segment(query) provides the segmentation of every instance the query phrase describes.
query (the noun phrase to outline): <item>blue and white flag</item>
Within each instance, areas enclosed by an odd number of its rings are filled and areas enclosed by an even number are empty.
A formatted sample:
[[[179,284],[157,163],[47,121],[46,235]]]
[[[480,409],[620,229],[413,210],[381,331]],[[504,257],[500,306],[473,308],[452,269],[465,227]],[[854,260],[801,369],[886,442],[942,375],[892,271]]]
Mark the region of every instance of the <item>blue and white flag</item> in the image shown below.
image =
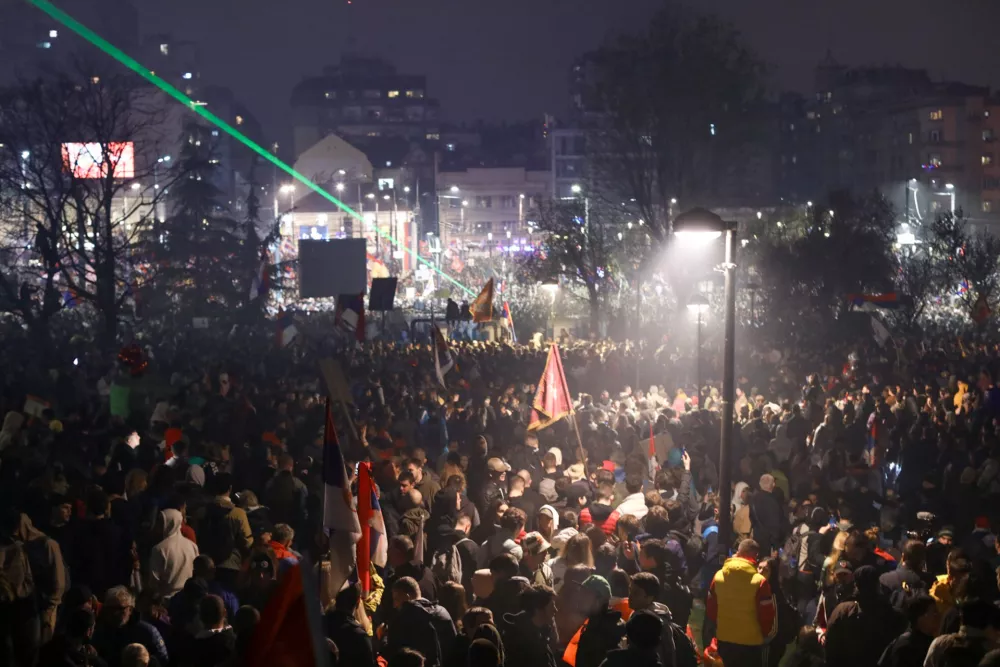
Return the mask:
[[[332,418],[330,400],[327,398],[323,453],[324,507],[323,518],[323,527],[329,535],[331,571],[331,585],[334,592],[339,591],[348,579],[355,565],[355,544],[361,539],[361,528],[357,512],[354,508],[344,460]]]

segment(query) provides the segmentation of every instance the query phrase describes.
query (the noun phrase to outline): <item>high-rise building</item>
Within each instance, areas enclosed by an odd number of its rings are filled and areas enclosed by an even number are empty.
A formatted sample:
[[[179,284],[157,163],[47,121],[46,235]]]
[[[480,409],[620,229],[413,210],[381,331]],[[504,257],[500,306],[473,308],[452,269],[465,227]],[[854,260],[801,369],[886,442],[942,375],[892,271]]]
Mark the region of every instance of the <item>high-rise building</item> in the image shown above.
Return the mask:
[[[383,60],[356,56],[344,56],[339,64],[325,68],[322,75],[303,79],[293,90],[291,97],[294,151],[297,156],[329,134],[338,134],[362,148],[366,140],[396,137],[411,141],[441,141],[441,132],[438,122],[438,101],[428,96],[426,76],[399,74],[394,66]]]

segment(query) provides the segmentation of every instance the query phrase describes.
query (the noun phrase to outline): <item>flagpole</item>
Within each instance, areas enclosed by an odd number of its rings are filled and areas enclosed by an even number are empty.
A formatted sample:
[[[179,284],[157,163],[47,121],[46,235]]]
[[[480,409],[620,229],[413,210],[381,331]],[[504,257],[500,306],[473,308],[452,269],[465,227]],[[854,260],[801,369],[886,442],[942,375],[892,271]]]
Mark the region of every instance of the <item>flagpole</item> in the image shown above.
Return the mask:
[[[570,414],[572,414],[574,433],[575,431],[578,447],[578,457],[580,461],[586,469],[587,460],[585,451],[583,447],[575,411]]]

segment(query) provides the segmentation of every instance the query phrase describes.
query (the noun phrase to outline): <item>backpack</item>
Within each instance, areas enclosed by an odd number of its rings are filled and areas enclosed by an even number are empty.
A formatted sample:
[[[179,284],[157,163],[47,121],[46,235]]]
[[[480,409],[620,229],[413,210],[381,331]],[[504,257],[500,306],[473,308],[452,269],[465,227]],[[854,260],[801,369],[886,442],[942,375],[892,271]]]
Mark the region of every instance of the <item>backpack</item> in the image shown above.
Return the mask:
[[[33,597],[35,590],[30,564],[22,542],[16,541],[0,546],[0,604],[12,603]]]
[[[462,567],[461,558],[456,544],[435,551],[431,560],[431,571],[438,586],[448,583],[462,583],[462,578],[463,574]]]
[[[232,558],[236,546],[230,521],[228,516],[231,509],[213,502],[206,507],[205,515],[198,527],[197,537],[200,552],[211,557],[218,568],[225,562]]]
[[[783,580],[789,580],[795,578],[800,566],[799,560],[802,544],[802,539],[805,534],[796,529],[792,533],[786,540],[780,552],[780,578]]]

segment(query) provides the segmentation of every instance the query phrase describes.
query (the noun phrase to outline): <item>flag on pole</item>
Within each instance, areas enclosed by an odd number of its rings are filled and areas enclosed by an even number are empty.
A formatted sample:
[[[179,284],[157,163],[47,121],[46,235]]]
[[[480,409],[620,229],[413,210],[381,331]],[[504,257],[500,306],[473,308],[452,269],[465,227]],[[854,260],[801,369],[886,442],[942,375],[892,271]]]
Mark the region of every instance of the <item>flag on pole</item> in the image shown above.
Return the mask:
[[[294,665],[298,667],[317,667],[328,664],[326,657],[327,648],[323,631],[317,587],[309,581],[309,567],[307,563],[299,563],[290,567],[279,579],[260,615],[261,625],[257,626],[251,637],[245,659],[246,667],[274,667],[278,665]]]
[[[493,317],[494,283],[494,279],[490,278],[480,293],[469,308],[474,323],[486,322],[491,321]]]
[[[514,343],[517,343],[517,339],[513,321],[509,304],[505,299],[503,302],[503,312],[504,316],[507,321],[509,326],[512,339]]]
[[[650,436],[649,434],[648,455],[648,459],[649,475],[651,479],[655,479],[656,474],[658,467],[658,463],[656,455],[656,451],[653,421],[650,421],[649,426]]]
[[[557,345],[551,344],[546,364],[533,401],[529,426],[528,430],[539,430],[550,426],[561,419],[574,413]]]
[[[330,538],[331,586],[333,591],[339,591],[348,578],[355,564],[355,545],[361,537],[361,528],[357,512],[354,509],[344,461],[332,417],[330,398],[326,403],[326,418],[323,449],[324,510],[323,515],[323,526]]]
[[[269,257],[266,249],[262,252],[260,264],[257,274],[253,278],[250,285],[249,298],[252,301],[263,295],[265,295],[269,288],[269,273],[268,269],[269,261]]]
[[[447,386],[443,377],[454,367],[454,359],[447,341],[437,325],[432,323],[432,330],[434,349],[435,372],[440,385],[446,389]]]
[[[280,308],[277,319],[277,332],[276,339],[278,347],[283,348],[288,346],[298,335],[298,330],[291,315]]]
[[[335,316],[335,325],[346,332],[354,334],[357,341],[364,342],[366,338],[365,329],[366,325],[365,318],[364,293],[353,295],[340,295],[337,300]]]
[[[359,466],[358,481],[358,515],[361,530],[360,539],[356,546],[358,579],[366,596],[371,589],[370,567],[372,563],[381,568],[385,566],[387,561],[387,534],[369,463],[364,463]]]
[[[874,316],[871,316],[871,322],[874,336],[877,342],[880,347],[885,347],[886,342],[891,338],[891,334],[885,325]]]

